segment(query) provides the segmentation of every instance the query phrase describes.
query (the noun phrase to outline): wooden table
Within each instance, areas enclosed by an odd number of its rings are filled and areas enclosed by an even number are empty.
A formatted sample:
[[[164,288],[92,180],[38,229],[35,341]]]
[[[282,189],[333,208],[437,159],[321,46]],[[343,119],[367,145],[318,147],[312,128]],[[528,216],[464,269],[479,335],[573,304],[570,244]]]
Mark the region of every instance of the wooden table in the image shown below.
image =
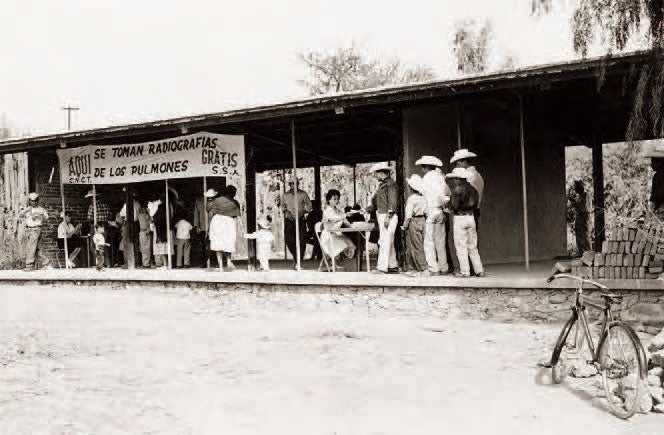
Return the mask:
[[[372,226],[365,226],[357,228],[351,227],[345,227],[337,229],[331,230],[323,229],[322,232],[339,233],[356,233],[357,241],[357,245],[358,251],[356,254],[358,273],[361,269],[361,258],[359,253],[361,238],[364,238],[365,242],[364,250],[366,263],[367,272],[370,272],[369,243],[370,233],[378,228],[373,223]]]

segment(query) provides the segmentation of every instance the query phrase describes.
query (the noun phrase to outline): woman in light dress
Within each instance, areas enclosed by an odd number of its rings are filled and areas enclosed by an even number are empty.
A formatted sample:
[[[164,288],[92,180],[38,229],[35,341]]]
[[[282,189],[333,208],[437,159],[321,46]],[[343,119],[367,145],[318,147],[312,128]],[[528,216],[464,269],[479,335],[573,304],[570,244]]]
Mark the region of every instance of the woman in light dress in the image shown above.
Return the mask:
[[[355,254],[355,245],[349,238],[342,233],[330,230],[340,229],[344,224],[350,226],[345,214],[338,207],[340,197],[340,193],[337,189],[332,189],[327,192],[326,197],[327,205],[323,211],[323,229],[328,230],[321,233],[321,246],[324,252],[331,257],[337,257],[340,253],[345,252],[348,258],[353,258]]]
[[[236,251],[237,233],[237,225],[236,221],[241,215],[241,211],[239,203],[228,195],[230,193],[235,194],[234,188],[230,189],[233,186],[229,186],[222,194],[217,193],[214,189],[209,189],[204,195],[211,199],[207,204],[210,226],[209,230],[210,250],[215,252],[217,257],[220,272],[223,272],[224,258],[226,258],[226,264],[228,269],[232,270],[236,269],[231,260],[231,255]]]

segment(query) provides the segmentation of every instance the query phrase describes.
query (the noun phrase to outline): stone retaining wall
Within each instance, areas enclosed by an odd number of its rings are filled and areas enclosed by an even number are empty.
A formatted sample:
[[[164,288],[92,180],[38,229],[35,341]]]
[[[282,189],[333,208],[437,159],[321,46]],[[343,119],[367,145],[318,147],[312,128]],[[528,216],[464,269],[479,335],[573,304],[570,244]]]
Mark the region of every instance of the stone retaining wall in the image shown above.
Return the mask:
[[[508,322],[526,321],[531,322],[561,322],[568,318],[573,290],[544,288],[536,289],[421,288],[377,287],[339,287],[304,285],[275,285],[255,284],[113,281],[36,281],[0,281],[0,285],[47,285],[51,287],[78,285],[88,290],[96,286],[121,290],[157,291],[184,294],[191,292],[211,292],[213,297],[223,297],[223,301],[240,303],[250,297],[261,305],[279,304],[283,308],[298,310],[315,310],[326,304],[337,304],[351,311],[369,314],[373,312],[393,313],[403,315],[424,315],[445,318],[462,318]],[[614,306],[614,314],[636,323],[634,313],[635,309],[641,307],[664,307],[664,290],[629,290],[612,292],[624,295],[623,304]],[[591,319],[597,318],[600,311],[590,308],[589,313]],[[597,291],[587,291],[583,294],[597,297]],[[651,327],[645,322],[642,329]]]

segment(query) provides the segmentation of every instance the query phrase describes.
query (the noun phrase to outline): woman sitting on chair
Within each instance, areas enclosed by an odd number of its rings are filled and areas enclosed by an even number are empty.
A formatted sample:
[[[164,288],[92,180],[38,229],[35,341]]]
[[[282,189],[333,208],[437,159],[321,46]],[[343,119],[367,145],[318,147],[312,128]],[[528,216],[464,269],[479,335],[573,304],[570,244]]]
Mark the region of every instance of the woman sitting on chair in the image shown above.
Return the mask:
[[[337,257],[340,253],[345,252],[348,258],[353,258],[355,254],[355,246],[353,242],[342,233],[332,231],[336,229],[340,229],[343,225],[350,226],[345,214],[338,209],[338,205],[340,198],[340,193],[337,189],[332,189],[327,192],[326,197],[327,205],[323,212],[323,228],[327,231],[323,231],[321,235],[321,247],[324,253],[333,258]]]

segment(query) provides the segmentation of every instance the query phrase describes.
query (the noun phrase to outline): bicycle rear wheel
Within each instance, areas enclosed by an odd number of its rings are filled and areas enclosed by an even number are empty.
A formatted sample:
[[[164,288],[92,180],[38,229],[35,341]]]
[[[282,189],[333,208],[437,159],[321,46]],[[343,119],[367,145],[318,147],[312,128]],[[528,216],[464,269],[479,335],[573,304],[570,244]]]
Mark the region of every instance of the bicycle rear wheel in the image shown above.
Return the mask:
[[[552,378],[554,383],[559,384],[569,375],[572,368],[570,364],[571,360],[576,359],[578,355],[578,350],[582,342],[582,335],[579,334],[579,324],[577,316],[573,315],[564,326],[561,332],[557,342],[554,348],[551,360]]]
[[[634,331],[628,326],[620,322],[613,322],[609,326],[600,343],[599,356],[600,370],[602,375],[605,393],[612,413],[621,418],[626,419],[630,417],[636,412],[639,405],[643,388],[644,370],[644,352],[640,340]]]

